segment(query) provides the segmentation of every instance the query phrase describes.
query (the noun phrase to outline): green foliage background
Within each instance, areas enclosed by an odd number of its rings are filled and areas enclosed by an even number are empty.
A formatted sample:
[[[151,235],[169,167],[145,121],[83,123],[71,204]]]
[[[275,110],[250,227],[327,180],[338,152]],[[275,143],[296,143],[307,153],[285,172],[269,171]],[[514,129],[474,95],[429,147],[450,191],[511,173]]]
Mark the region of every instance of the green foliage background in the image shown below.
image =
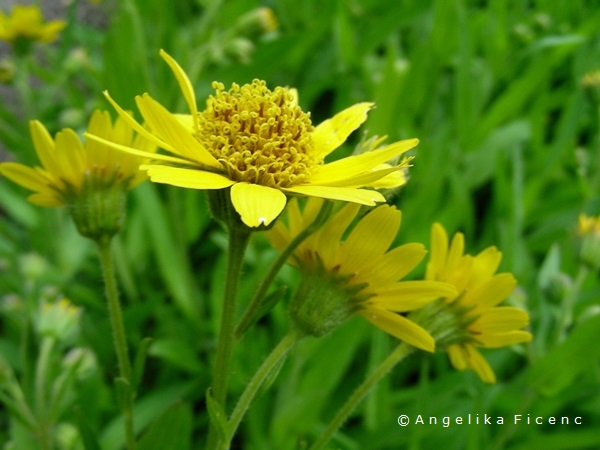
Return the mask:
[[[534,341],[527,346],[485,352],[500,381],[495,385],[483,385],[473,373],[452,371],[445,355],[415,355],[394,370],[362,404],[333,442],[330,448],[353,449],[446,448],[451,449],[600,448],[600,314],[600,284],[595,270],[584,277],[572,311],[573,321],[565,337],[556,330],[569,309],[565,299],[580,269],[575,231],[579,213],[600,214],[598,120],[600,85],[583,86],[583,75],[600,68],[600,18],[597,1],[510,0],[502,1],[448,0],[274,0],[270,2],[243,0],[107,0],[95,6],[76,0],[64,11],[69,24],[57,44],[38,50],[34,66],[17,61],[14,83],[4,88],[0,114],[0,138],[6,159],[37,164],[26,121],[39,118],[53,134],[65,125],[83,131],[93,108],[111,109],[100,93],[106,88],[119,103],[135,111],[133,97],[147,91],[171,110],[186,111],[176,81],[157,53],[163,47],[191,76],[199,100],[211,93],[211,81],[246,83],[258,77],[270,84],[297,87],[301,103],[317,123],[357,101],[373,101],[378,105],[361,129],[394,140],[419,137],[409,182],[394,202],[403,210],[402,242],[429,242],[430,225],[438,220],[450,231],[464,231],[471,254],[493,244],[504,252],[502,270],[515,273],[520,285],[510,301],[529,310]],[[141,449],[193,449],[203,442],[207,421],[204,398],[209,379],[223,289],[225,234],[209,217],[203,193],[145,183],[131,194],[126,230],[119,236],[115,250],[129,343],[135,352],[147,336],[152,339],[135,406]],[[114,449],[123,446],[122,428],[111,380],[118,374],[94,247],[78,235],[64,211],[41,209],[26,203],[27,191],[0,179],[0,354],[19,376],[25,376],[39,349],[32,327],[39,299],[63,294],[84,310],[78,341],[66,344],[64,351],[74,346],[90,348],[98,358],[98,371],[76,384],[61,422],[74,424],[83,438],[61,447]],[[245,449],[295,449],[313,441],[357,384],[395,346],[393,339],[355,318],[326,338],[302,342],[285,364],[270,390],[253,405],[233,446]],[[284,300],[236,346],[231,399],[235,398],[288,326]],[[254,237],[244,270],[241,297],[248,300],[276,254],[261,236]],[[260,5],[272,8],[280,25],[276,32],[235,42],[237,18]],[[466,418],[469,413],[505,417],[505,425],[396,425],[399,414]],[[0,442],[12,441],[15,449],[36,448],[21,424],[0,408]],[[511,425],[514,415],[582,417],[583,425]],[[277,284],[294,284],[295,272],[285,269]],[[362,130],[336,155],[350,154]]]

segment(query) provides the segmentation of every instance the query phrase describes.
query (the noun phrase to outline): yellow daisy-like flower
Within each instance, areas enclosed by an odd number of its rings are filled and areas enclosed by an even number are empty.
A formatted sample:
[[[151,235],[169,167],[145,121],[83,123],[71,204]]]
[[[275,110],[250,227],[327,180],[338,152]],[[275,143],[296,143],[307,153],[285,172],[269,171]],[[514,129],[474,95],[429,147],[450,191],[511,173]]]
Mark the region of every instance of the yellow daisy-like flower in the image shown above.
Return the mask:
[[[375,151],[324,164],[324,158],[343,143],[351,133],[365,121],[373,103],[358,103],[315,127],[311,123],[310,114],[300,110],[293,90],[281,87],[270,90],[263,81],[256,80],[243,86],[234,85],[227,91],[221,83],[212,83],[217,92],[207,100],[206,110],[198,111],[192,84],[183,70],[169,55],[162,51],[161,55],[171,68],[179,84],[190,111],[190,115],[173,114],[147,94],[136,97],[137,105],[150,131],[147,131],[120,108],[118,104],[106,94],[108,99],[125,120],[140,133],[174,155],[152,155],[141,153],[124,146],[114,146],[130,153],[143,155],[168,164],[149,164],[142,166],[152,181],[188,188],[213,190],[230,189],[230,202],[248,227],[268,226],[284,209],[288,195],[312,196],[371,205],[386,200],[378,191],[363,188],[372,186],[378,181],[406,165],[387,166],[383,164],[417,145],[419,140],[413,139],[397,142]]]
[[[107,233],[114,234],[122,225],[125,197],[126,191],[138,184],[146,178],[146,174],[139,170],[139,165],[146,159],[115,150],[110,146],[89,140],[83,144],[78,135],[71,129],[67,128],[57,133],[54,141],[41,121],[30,121],[30,130],[36,152],[43,167],[31,167],[15,162],[7,162],[0,164],[0,174],[35,193],[27,199],[38,206],[53,207],[68,206],[79,230],[84,236],[93,237]],[[155,146],[144,138],[135,134],[125,121],[117,119],[113,125],[108,112],[99,110],[94,112],[89,122],[88,131],[111,141],[136,148],[145,154],[151,154]]]
[[[93,176],[124,184],[124,188],[129,189],[138,184],[146,178],[145,173],[139,170],[139,165],[144,162],[143,158],[117,151],[110,147],[91,140],[82,143],[78,135],[71,129],[67,128],[57,133],[54,140],[41,122],[35,120],[30,122],[30,130],[36,152],[43,167],[32,168],[23,164],[12,162],[0,163],[0,173],[16,183],[35,192],[27,199],[38,206],[57,207],[68,205],[81,192]],[[136,134],[123,120],[117,119],[113,125],[108,112],[96,110],[88,123],[88,131],[120,144],[135,147],[142,151],[151,153],[154,146],[145,139]]]
[[[45,43],[54,41],[58,35],[66,26],[66,22],[61,20],[52,21],[44,23],[41,9],[36,6],[15,5],[12,9],[10,15],[6,15],[0,11],[0,40],[8,41],[13,43],[20,39],[40,42]]]
[[[444,281],[456,287],[457,294],[445,297],[439,308],[433,310],[432,315],[439,317],[452,317],[456,330],[440,330],[445,336],[449,358],[454,367],[459,370],[471,369],[476,372],[482,381],[495,384],[495,374],[477,347],[496,348],[529,341],[533,338],[530,332],[521,330],[529,324],[529,317],[526,311],[512,306],[498,306],[515,289],[516,281],[511,273],[496,274],[502,255],[495,247],[488,247],[474,257],[464,253],[464,236],[461,232],[455,234],[450,244],[447,233],[441,225],[436,223],[432,226],[430,260],[427,267],[426,280]]]
[[[401,281],[421,261],[426,253],[424,246],[418,243],[409,243],[389,250],[401,225],[401,212],[394,207],[383,205],[372,210],[357,223],[342,242],[342,237],[356,217],[360,206],[356,204],[347,204],[335,214],[317,231],[308,237],[294,252],[291,263],[301,271],[303,276],[300,292],[290,306],[292,316],[298,326],[306,330],[308,334],[320,335],[320,327],[327,331],[353,313],[359,314],[382,330],[416,347],[433,352],[435,344],[429,333],[399,313],[415,310],[442,296],[455,295],[454,287],[447,283],[432,281]],[[323,200],[311,198],[302,213],[296,200],[291,201],[288,208],[288,227],[279,220],[266,235],[276,248],[282,249],[317,217]]]

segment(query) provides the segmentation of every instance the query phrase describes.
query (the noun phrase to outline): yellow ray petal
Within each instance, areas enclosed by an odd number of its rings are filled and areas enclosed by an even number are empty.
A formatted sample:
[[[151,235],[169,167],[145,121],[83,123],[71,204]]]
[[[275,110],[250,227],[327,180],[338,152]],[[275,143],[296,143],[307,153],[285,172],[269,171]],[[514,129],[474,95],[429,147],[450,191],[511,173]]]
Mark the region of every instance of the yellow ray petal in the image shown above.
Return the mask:
[[[307,196],[313,196],[327,199],[347,201],[371,206],[375,206],[375,202],[385,202],[385,197],[380,193],[374,190],[350,188],[307,185],[302,185],[283,189],[284,191]]]
[[[399,166],[396,166],[394,171],[375,181],[369,183],[364,186],[366,186],[377,189],[391,189],[396,188],[402,186],[406,184],[408,180],[407,174],[405,173],[406,167],[403,163]],[[388,167],[392,167],[388,164],[381,164],[374,169],[374,171],[381,170]]]
[[[275,223],[272,228],[265,232],[265,235],[269,241],[277,250],[281,251],[286,248],[293,238],[290,234],[288,229],[281,220]]]
[[[503,307],[496,307],[483,311],[477,319],[469,328],[478,334],[485,333],[500,333],[520,329],[526,327],[529,323],[529,317],[528,313],[518,307],[505,306]]]
[[[339,147],[348,137],[357,128],[366,120],[368,111],[373,108],[374,103],[359,103],[345,109],[334,116],[318,125],[313,132],[312,136],[315,148],[315,152],[320,158],[324,158],[332,151]]]
[[[474,257],[472,279],[468,286],[469,290],[475,288],[478,283],[484,282],[491,278],[497,270],[501,262],[502,254],[497,248],[492,246],[487,248]]]
[[[115,143],[94,135],[84,133],[84,137],[87,139],[93,140],[109,146],[118,150],[137,156],[150,159],[151,160],[156,160],[165,161],[178,164],[190,166],[197,166],[195,162],[176,157],[140,150]]]
[[[71,129],[66,128],[56,134],[55,142],[57,158],[60,164],[62,177],[76,187],[80,187],[82,183],[86,168],[86,163],[84,149],[81,141],[78,135]]]
[[[175,153],[204,165],[215,168],[221,168],[221,165],[177,119],[159,103],[147,94],[136,97],[136,102],[144,118],[153,131],[172,146],[172,151]]]
[[[470,369],[472,369],[479,377],[483,382],[492,384],[496,382],[496,378],[494,373],[492,369],[487,361],[480,352],[471,345],[467,345],[465,348],[467,355],[467,363]]]
[[[55,144],[49,133],[42,123],[36,120],[29,121],[30,132],[36,152],[43,167],[47,169],[50,172],[58,175],[62,173],[60,166],[57,162],[56,157]]]
[[[513,291],[516,285],[516,280],[512,274],[508,273],[502,273],[495,276],[471,291],[467,291],[463,299],[463,303],[466,305],[477,305],[477,307],[482,309],[494,307],[510,295]]]
[[[381,164],[384,163],[413,148],[419,143],[419,139],[408,139],[391,144],[383,148],[358,155],[345,158],[324,165],[319,168],[310,179],[310,184],[321,185],[329,185],[343,180],[347,180],[369,171]]]
[[[233,181],[222,175],[197,169],[180,168],[160,165],[143,165],[139,168],[146,171],[151,181],[180,187],[196,189],[222,189],[234,185]]]
[[[465,244],[464,239],[464,233],[457,232],[453,237],[450,244],[447,255],[446,263],[444,271],[448,274],[452,274],[456,269],[459,265],[464,255],[464,248]]]
[[[186,74],[176,61],[167,53],[162,48],[159,52],[160,56],[166,61],[176,78],[190,110],[192,117],[197,117],[197,109],[194,91],[191,83]]]
[[[27,199],[28,201],[36,205],[46,207],[59,207],[65,205],[64,201],[55,193],[51,195],[48,193],[37,193],[30,195]]]
[[[415,280],[417,281],[405,281],[399,282],[388,289],[380,291],[376,290],[376,296],[368,300],[369,301],[389,310],[399,312],[409,311],[420,308],[421,306],[439,298],[443,298],[456,295],[456,290],[451,284],[439,282]]]
[[[371,186],[383,178],[394,172],[397,172],[403,168],[399,166],[395,167],[388,167],[377,170],[373,170],[357,174],[356,176],[341,180],[336,180],[329,183],[325,182],[321,183],[321,184],[329,186],[356,187]]]
[[[308,238],[299,249],[303,249],[304,245],[317,250],[325,266],[330,268],[340,264],[338,253],[342,236],[348,227],[355,218],[361,206],[354,203],[348,203],[338,211],[335,214],[318,232]]]
[[[104,91],[103,94],[115,109],[121,118],[134,130],[141,136],[145,137],[148,140],[158,146],[169,151],[176,153],[171,146],[171,145],[160,139],[158,137],[151,133],[134,119],[128,112],[124,110],[112,99],[107,91]]]
[[[234,184],[231,188],[231,200],[234,207],[240,215],[243,222],[250,227],[257,227],[263,225],[268,226],[273,220],[277,218],[284,208],[287,200],[285,195],[279,190],[264,186],[242,182]]]
[[[112,133],[113,125],[109,114],[107,111],[95,110],[90,120],[87,128],[87,132],[93,135],[100,135],[112,141],[123,144],[123,140],[115,139],[114,133]],[[114,150],[96,141],[90,140],[86,140],[85,147],[88,167],[92,165],[97,164],[104,167],[108,161],[108,154],[115,151]]]
[[[376,259],[357,274],[357,284],[363,281],[368,281],[370,285],[383,286],[401,279],[414,269],[418,263],[422,260],[426,253],[424,246],[418,243],[410,243],[394,248],[380,258]]]
[[[520,343],[532,341],[532,336],[530,332],[519,330],[515,330],[510,332],[500,333],[487,333],[477,336],[477,341],[483,346],[489,348],[497,348]]]
[[[374,306],[368,306],[358,313],[380,329],[393,336],[415,347],[431,352],[435,350],[435,343],[433,337],[425,330],[403,316],[385,310]]]
[[[187,114],[172,114],[184,127],[188,129],[190,133],[192,133],[194,128],[194,119],[191,115]]]
[[[445,266],[448,248],[448,236],[443,226],[438,223],[434,223],[431,229],[431,240],[430,247],[431,245],[430,259],[428,265],[427,264],[426,278],[430,280],[445,280]]]
[[[462,346],[458,345],[449,345],[446,350],[452,365],[455,369],[461,371],[466,370],[468,366],[466,358],[468,354],[464,350]]]
[[[376,208],[368,213],[353,229],[341,247],[339,253],[339,257],[343,264],[344,271],[351,273],[357,272],[360,268],[369,263],[369,259],[378,257],[384,254],[390,246],[394,240],[400,227],[401,217],[401,212],[395,208],[391,207],[387,205],[383,205]]]
[[[52,191],[45,178],[32,168],[19,163],[8,162],[0,164],[0,174],[23,187],[24,187],[30,190],[50,195]]]

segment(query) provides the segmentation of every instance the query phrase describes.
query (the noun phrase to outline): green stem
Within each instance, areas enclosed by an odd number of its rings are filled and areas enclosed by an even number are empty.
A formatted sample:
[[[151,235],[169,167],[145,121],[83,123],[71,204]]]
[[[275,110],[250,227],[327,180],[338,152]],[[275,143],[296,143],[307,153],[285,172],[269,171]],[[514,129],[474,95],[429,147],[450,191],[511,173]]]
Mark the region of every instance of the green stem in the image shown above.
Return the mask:
[[[230,363],[234,339],[236,301],[244,255],[250,236],[250,231],[243,228],[238,228],[233,225],[228,225],[228,231],[229,237],[225,286],[221,324],[216,352],[212,389],[213,399],[226,411],[227,390],[230,367]],[[218,439],[216,424],[211,422],[207,441],[207,450],[213,450],[216,446]]]
[[[229,419],[229,436],[227,442],[223,442],[219,448],[225,450],[229,448],[231,440],[234,436],[239,425],[250,405],[257,393],[278,366],[284,359],[288,353],[303,336],[299,331],[293,329],[286,335],[267,357],[247,385]]]
[[[48,368],[55,341],[53,337],[44,337],[41,343],[40,351],[37,362],[35,376],[35,391],[36,411],[38,428],[37,431],[41,450],[51,450],[53,446],[50,430],[50,424],[48,421],[48,414],[46,402],[46,387],[48,384]]]
[[[256,314],[260,307],[263,299],[275,277],[291,255],[303,241],[320,228],[324,222],[329,216],[333,206],[332,202],[326,201],[323,205],[314,221],[297,235],[279,255],[270,268],[266,276],[262,281],[252,300],[243,315],[235,331],[235,336],[238,340],[255,319]]]
[[[401,343],[376,369],[372,374],[368,376],[358,388],[354,392],[346,402],[339,410],[326,429],[317,440],[310,448],[310,450],[316,450],[323,449],[343,423],[355,408],[364,398],[370,390],[374,386],[396,365],[412,352],[414,348],[407,344]]]
[[[133,398],[132,373],[127,344],[120,302],[118,297],[118,293],[114,268],[111,256],[111,237],[101,238],[97,241],[101,265],[104,276],[105,289],[114,341],[121,379],[126,385],[126,393],[123,404],[123,412],[125,420],[126,448],[129,450],[135,449],[135,437],[133,419]]]

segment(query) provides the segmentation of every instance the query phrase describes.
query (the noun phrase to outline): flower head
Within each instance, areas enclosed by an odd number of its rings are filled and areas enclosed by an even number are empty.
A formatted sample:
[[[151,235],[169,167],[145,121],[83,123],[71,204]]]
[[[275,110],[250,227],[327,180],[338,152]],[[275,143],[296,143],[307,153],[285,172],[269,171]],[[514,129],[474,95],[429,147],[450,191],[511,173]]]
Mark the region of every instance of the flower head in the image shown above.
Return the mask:
[[[50,336],[58,339],[62,341],[70,341],[78,331],[80,323],[81,309],[73,304],[66,298],[62,298],[59,300],[51,303],[47,302],[42,302],[37,322],[37,329],[41,336]]]
[[[60,32],[66,25],[65,21],[60,20],[44,22],[41,10],[36,6],[14,5],[9,16],[0,11],[0,39],[8,42],[15,43],[19,40],[34,41],[46,43],[54,41]]]
[[[42,167],[33,168],[19,163],[9,162],[0,164],[0,174],[20,185],[34,192],[28,199],[31,203],[41,206],[51,207],[68,206],[82,234],[87,235],[83,228],[95,228],[114,219],[117,223],[110,226],[120,227],[121,205],[124,201],[124,193],[145,179],[145,173],[137,169],[145,159],[118,151],[111,147],[88,139],[83,145],[75,131],[67,128],[57,133],[54,140],[40,121],[30,121],[30,130],[35,148]],[[95,111],[89,122],[88,131],[111,141],[137,148],[150,155],[155,147],[145,139],[136,134],[122,119],[117,119],[113,125],[107,111]],[[96,211],[94,221],[100,221],[100,224],[84,224],[89,218],[87,213]]]
[[[170,66],[178,81],[191,114],[183,115],[171,113],[147,94],[136,97],[138,107],[150,131],[147,131],[127,114],[106,94],[108,99],[125,120],[159,146],[175,155],[145,155],[168,164],[149,164],[142,166],[152,181],[188,188],[213,190],[230,189],[230,201],[246,226],[253,227],[270,224],[284,209],[288,195],[310,196],[347,201],[371,206],[386,199],[379,193],[369,188],[387,175],[402,169],[406,165],[380,166],[417,145],[418,140],[414,139],[397,142],[378,150],[324,164],[324,158],[341,145],[352,132],[366,120],[367,113],[374,105],[370,103],[356,104],[317,126],[313,126],[309,115],[299,107],[294,90],[281,87],[270,90],[265,82],[257,80],[242,86],[235,84],[228,90],[220,83],[212,83],[216,93],[208,99],[205,111],[198,110],[192,84],[183,70],[169,55],[161,50],[161,55]],[[122,150],[132,153],[141,153],[121,145]]]
[[[296,323],[309,334],[320,335],[337,325],[353,313],[359,314],[384,331],[412,345],[430,351],[434,349],[434,340],[425,330],[398,313],[415,310],[438,298],[455,294],[454,288],[448,284],[435,281],[401,281],[421,261],[426,252],[422,244],[410,243],[390,249],[400,227],[401,211],[386,205],[377,207],[357,222],[343,241],[343,236],[358,214],[359,204],[348,204],[331,217],[320,229],[308,237],[294,252],[291,263],[302,272],[300,295],[296,295],[290,306],[292,316]],[[283,248],[316,218],[323,201],[319,199],[310,199],[302,213],[294,199],[288,207],[289,226],[279,222],[266,234],[275,247]]]
[[[521,309],[510,306],[498,306],[515,289],[516,281],[511,273],[496,274],[502,255],[495,247],[489,247],[475,256],[464,254],[464,237],[462,233],[456,233],[450,244],[445,229],[439,224],[434,224],[431,233],[431,251],[425,279],[447,282],[456,287],[456,294],[447,297],[424,312],[434,324],[428,328],[437,339],[438,344],[446,349],[454,367],[459,370],[472,369],[484,382],[495,383],[495,374],[485,359],[478,351],[477,347],[495,348],[530,341],[532,337],[531,333],[521,330],[529,324],[529,315]]]
[[[593,270],[597,270],[600,266],[600,217],[588,216],[584,214],[579,215],[577,233],[580,239],[580,247],[579,256],[581,261]]]

